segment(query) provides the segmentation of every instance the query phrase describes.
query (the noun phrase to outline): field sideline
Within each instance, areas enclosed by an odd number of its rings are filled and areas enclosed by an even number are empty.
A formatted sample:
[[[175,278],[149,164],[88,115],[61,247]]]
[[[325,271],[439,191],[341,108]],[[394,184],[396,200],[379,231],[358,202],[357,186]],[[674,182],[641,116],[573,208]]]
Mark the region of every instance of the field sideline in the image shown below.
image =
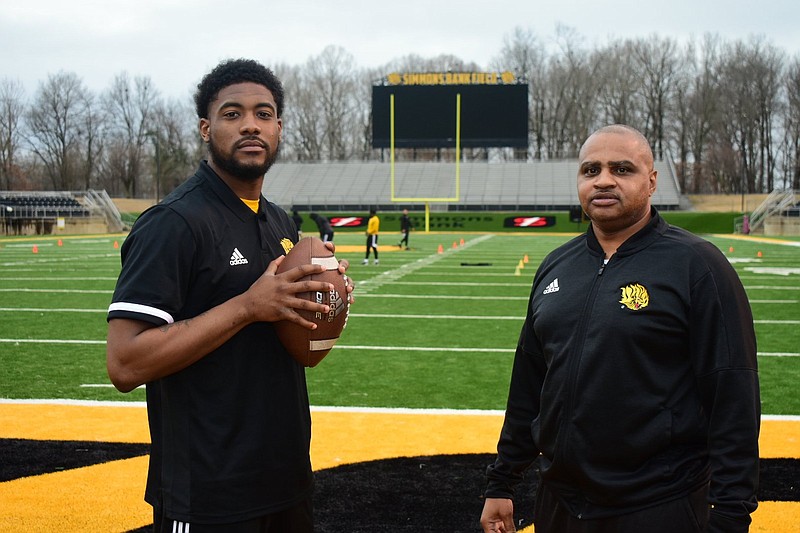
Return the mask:
[[[381,265],[362,266],[363,235],[337,232],[337,257],[351,260],[350,276],[358,283],[351,319],[339,344],[324,362],[308,372],[314,430],[312,460],[320,473],[344,465],[406,457],[427,457],[492,453],[500,426],[514,345],[522,323],[533,273],[544,255],[573,234],[528,234],[412,233],[410,252],[396,248],[396,233],[381,233]],[[53,237],[0,238],[0,399],[0,444],[60,441],[119,444],[147,444],[148,438],[141,389],[123,396],[110,387],[105,372],[105,315],[119,268],[119,247],[125,235]],[[763,404],[762,459],[800,459],[800,393],[800,241],[711,234],[708,238],[726,254],[745,284],[756,321]],[[147,459],[138,452],[130,457],[17,477],[0,482],[0,530],[133,531],[150,523],[149,507],[141,500]],[[800,503],[795,500],[762,502],[750,531],[781,533],[795,530],[800,520]],[[479,509],[471,500],[459,511],[470,524],[477,524]],[[474,531],[454,525],[441,531]],[[359,531],[356,526],[338,530]]]

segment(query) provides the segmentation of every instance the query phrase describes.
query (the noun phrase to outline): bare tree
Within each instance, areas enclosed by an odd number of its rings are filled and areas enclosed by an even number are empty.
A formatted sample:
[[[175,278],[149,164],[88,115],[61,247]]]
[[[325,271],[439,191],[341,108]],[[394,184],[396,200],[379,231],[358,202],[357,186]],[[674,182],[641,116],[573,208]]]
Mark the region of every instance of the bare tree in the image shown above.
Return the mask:
[[[544,146],[543,111],[543,91],[545,75],[545,61],[546,55],[544,47],[532,30],[516,27],[511,35],[506,35],[499,55],[493,60],[493,67],[499,71],[509,70],[528,82],[529,115],[529,137],[532,142],[534,157],[541,160]]]
[[[23,139],[21,120],[23,116],[25,107],[25,94],[23,86],[19,81],[3,78],[0,82],[0,188],[8,190],[14,188],[19,172],[17,157]]]
[[[149,141],[148,136],[152,135],[151,130],[155,128],[154,112],[158,99],[158,93],[149,77],[137,77],[132,81],[127,73],[123,72],[115,77],[110,88],[103,96],[103,102],[109,126],[109,138],[108,145],[109,157],[106,161],[105,171],[114,179],[119,180],[126,195],[136,197],[145,184],[141,183],[143,178],[143,164],[146,153],[145,146]]]
[[[704,190],[704,180],[708,175],[704,170],[704,162],[708,145],[712,142],[713,131],[718,123],[720,110],[719,61],[719,37],[709,34],[704,37],[699,49],[692,43],[687,50],[687,76],[690,81],[683,101],[679,102],[678,109],[681,114],[682,129],[685,133],[692,156],[692,173],[689,187],[684,183],[684,191],[698,193]]]
[[[57,74],[48,76],[47,80],[40,85],[33,102],[26,116],[30,149],[42,163],[45,176],[53,189],[60,190],[70,190],[84,183],[87,137],[86,124],[97,126],[88,116],[92,112],[93,96],[85,87],[76,74],[62,71]]]
[[[597,50],[593,55],[593,62],[600,65],[599,71],[601,112],[601,116],[604,122],[628,124],[644,130],[646,124],[642,91],[643,70],[641,63],[637,60],[634,40],[612,41],[607,47]]]
[[[787,103],[784,121],[785,140],[784,145],[784,167],[787,177],[788,185],[795,190],[800,190],[800,57],[795,57],[787,69],[784,84],[787,97]]]
[[[662,39],[655,35],[649,38],[635,41],[632,48],[635,59],[638,64],[641,77],[641,91],[645,108],[644,134],[651,142],[657,158],[661,159],[665,156],[666,140],[666,122],[671,111],[670,106],[673,102],[673,96],[676,89],[676,82],[680,72],[677,42],[673,39],[667,38]]]
[[[726,108],[726,120],[721,122],[721,130],[738,155],[738,176],[727,176],[729,184],[737,192],[763,192],[772,188],[774,176],[773,132],[773,111],[778,105],[778,93],[783,57],[779,51],[770,45],[765,45],[762,39],[756,39],[746,43],[739,41],[727,47],[721,64],[722,88],[722,100]]]
[[[534,98],[537,102],[537,116],[533,122],[540,121],[544,140],[543,157],[552,158],[574,157],[583,141],[598,123],[598,101],[601,84],[598,78],[599,64],[593,61],[588,52],[580,45],[582,40],[574,29],[560,25],[557,29],[557,43],[560,54],[551,56],[544,71],[545,76],[540,88],[536,89]]]

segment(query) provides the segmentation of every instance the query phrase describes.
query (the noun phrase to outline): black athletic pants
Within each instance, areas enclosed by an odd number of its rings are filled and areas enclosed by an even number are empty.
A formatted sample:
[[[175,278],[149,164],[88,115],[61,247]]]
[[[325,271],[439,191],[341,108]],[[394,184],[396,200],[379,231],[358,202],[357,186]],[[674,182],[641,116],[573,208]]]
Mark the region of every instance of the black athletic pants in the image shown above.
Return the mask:
[[[702,533],[707,531],[709,518],[708,489],[707,485],[683,497],[630,513],[601,519],[580,519],[569,514],[555,496],[540,482],[535,504],[534,515],[535,533]]]
[[[205,524],[189,523],[172,520],[154,511],[154,533],[314,533],[312,504],[310,498],[294,507],[272,514],[241,522],[226,524]]]

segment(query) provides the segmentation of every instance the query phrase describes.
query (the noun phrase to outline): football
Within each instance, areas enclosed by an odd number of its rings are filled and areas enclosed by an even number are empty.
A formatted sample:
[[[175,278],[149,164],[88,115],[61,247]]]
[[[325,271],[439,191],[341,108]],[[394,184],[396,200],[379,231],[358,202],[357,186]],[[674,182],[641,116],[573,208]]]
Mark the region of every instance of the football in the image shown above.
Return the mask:
[[[274,327],[281,342],[289,354],[303,366],[314,367],[328,354],[339,338],[347,322],[349,311],[349,300],[346,290],[346,278],[338,270],[339,263],[334,255],[318,237],[304,237],[287,253],[276,274],[285,272],[295,267],[306,264],[321,264],[327,269],[323,272],[306,277],[312,280],[331,283],[334,287],[333,291],[297,293],[297,297],[330,306],[330,313],[324,314],[301,310],[296,311],[304,318],[317,324],[316,330],[310,330],[287,320],[274,323]]]

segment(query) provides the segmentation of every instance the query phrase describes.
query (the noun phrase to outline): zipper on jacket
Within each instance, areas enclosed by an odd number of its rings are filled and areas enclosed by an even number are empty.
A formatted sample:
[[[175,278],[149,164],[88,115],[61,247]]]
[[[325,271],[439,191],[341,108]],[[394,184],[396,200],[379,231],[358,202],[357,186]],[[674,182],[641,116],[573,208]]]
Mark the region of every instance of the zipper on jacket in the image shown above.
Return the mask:
[[[567,405],[564,411],[563,430],[562,435],[556,445],[558,449],[553,461],[566,461],[566,452],[564,443],[569,441],[569,437],[572,429],[570,423],[576,403],[576,387],[579,363],[582,358],[585,345],[590,312],[594,307],[596,297],[604,270],[607,263],[603,260],[595,278],[587,294],[587,298],[582,310],[578,326],[576,330],[580,340],[573,349],[572,357],[569,364],[568,377]]]

